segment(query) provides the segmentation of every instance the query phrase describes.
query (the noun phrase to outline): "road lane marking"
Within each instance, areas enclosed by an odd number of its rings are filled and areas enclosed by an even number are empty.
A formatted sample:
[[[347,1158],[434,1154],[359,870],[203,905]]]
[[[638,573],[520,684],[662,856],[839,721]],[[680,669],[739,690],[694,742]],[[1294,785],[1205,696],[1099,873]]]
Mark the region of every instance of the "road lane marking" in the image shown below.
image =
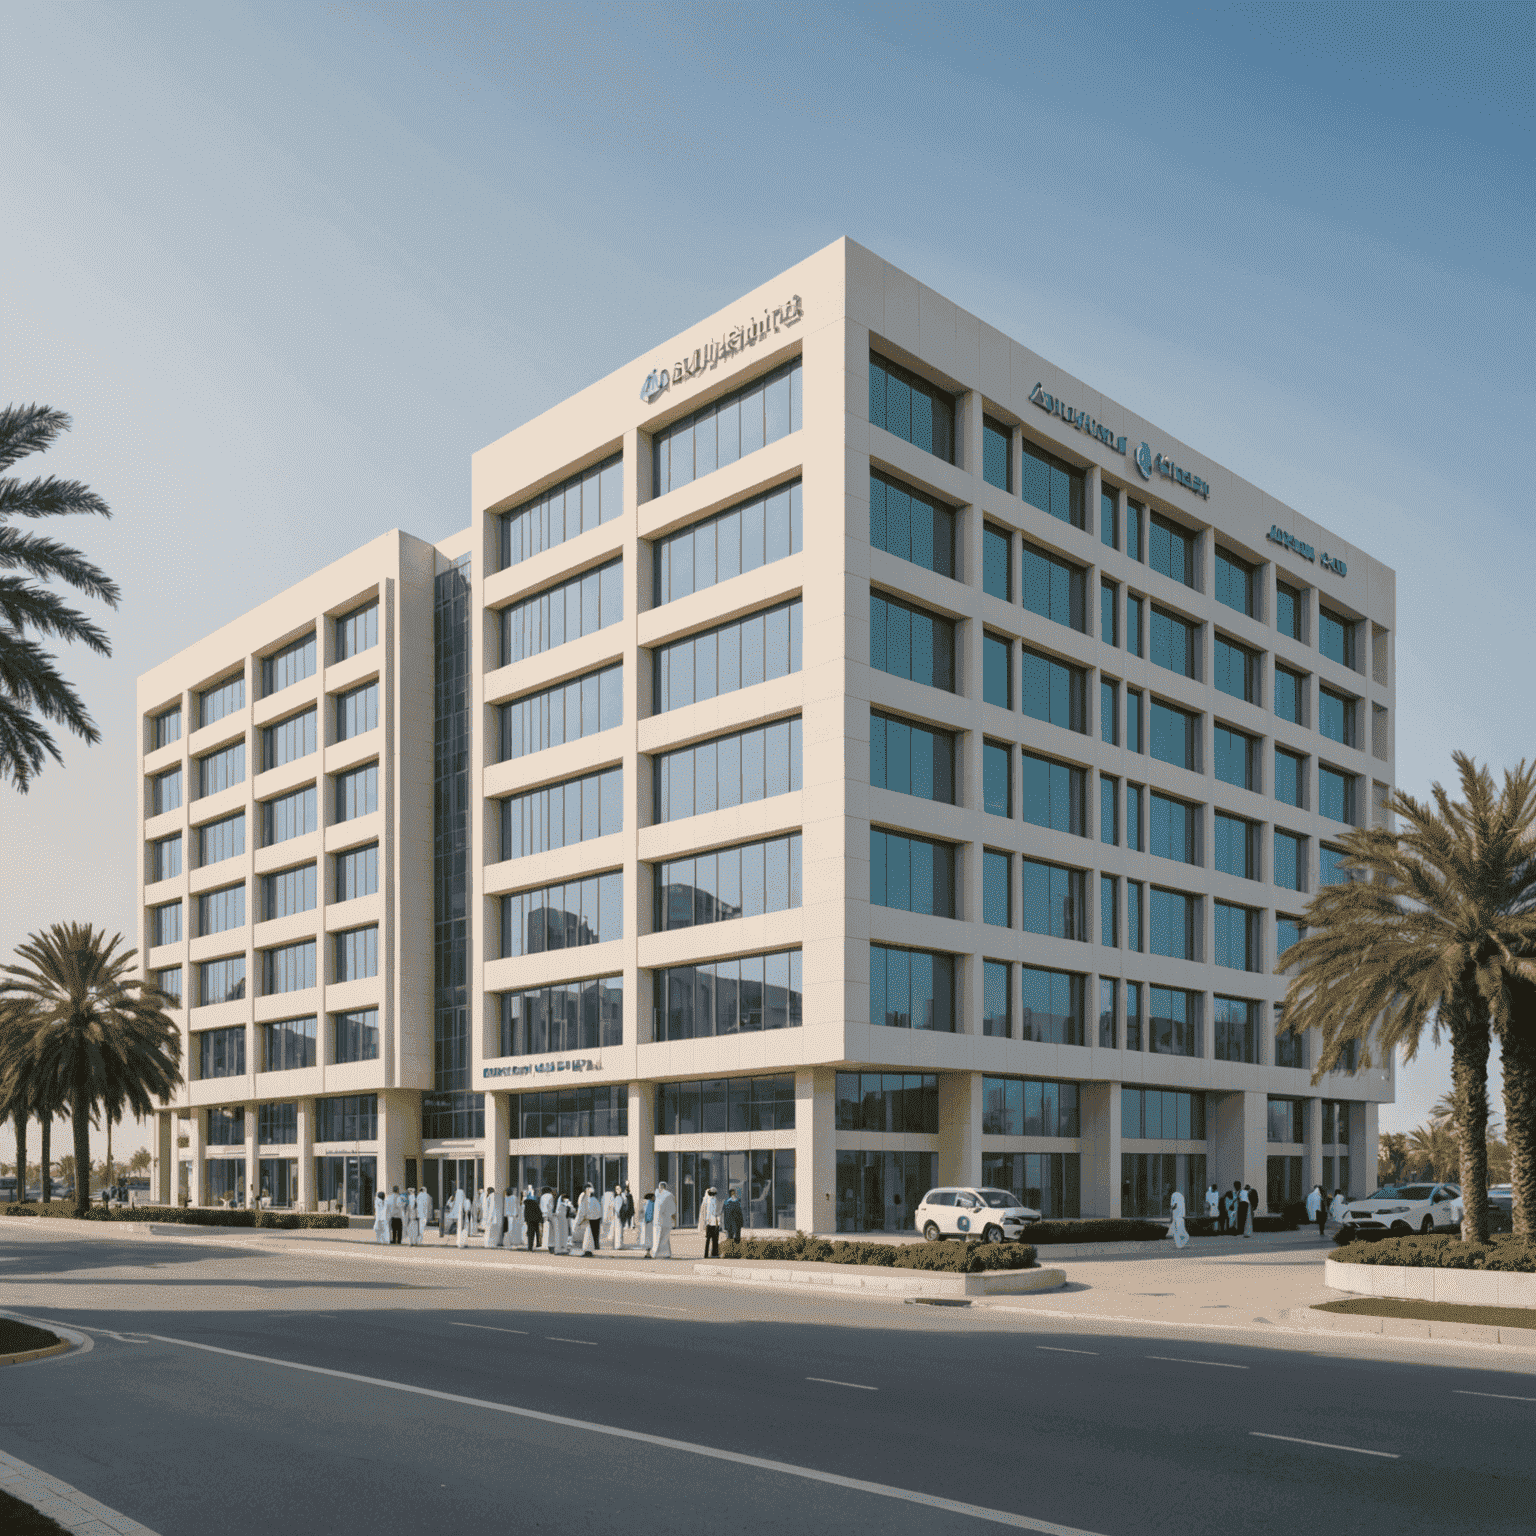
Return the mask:
[[[529,1336],[527,1330],[519,1330],[489,1325],[483,1325],[452,1320],[445,1320],[452,1326],[457,1326],[485,1331],[492,1331],[523,1336]]]
[[[590,1341],[572,1338],[568,1338],[559,1336],[544,1336],[547,1341],[562,1342],[593,1347],[597,1347],[596,1341]]]
[[[1262,1432],[1250,1432],[1251,1437],[1265,1438],[1317,1447],[1373,1456],[1385,1459],[1401,1459],[1398,1453],[1391,1453],[1368,1449],[1341,1445],[1332,1443]]]
[[[1184,1363],[1233,1369],[1250,1369],[1245,1365],[1207,1360],[1201,1360],[1178,1357],[1168,1357],[1150,1356],[1146,1359],[1175,1363]]]
[[[1536,1397],[1529,1397],[1469,1391],[1460,1389],[1453,1389],[1453,1395],[1466,1395],[1503,1400],[1536,1403]]]
[[[1076,1349],[1048,1346],[1036,1346],[1037,1350],[1085,1355],[1097,1356],[1099,1352],[1094,1352]]]
[[[157,1342],[372,1387],[388,1389],[430,1399],[712,1459],[925,1507],[1045,1536],[1098,1536],[1098,1533],[912,1490],[832,1473],[813,1468],[619,1427],[384,1379],[158,1335],[144,1335]]]
[[[860,1390],[873,1391],[879,1391],[877,1387],[826,1378],[808,1377],[807,1381],[836,1385]]]

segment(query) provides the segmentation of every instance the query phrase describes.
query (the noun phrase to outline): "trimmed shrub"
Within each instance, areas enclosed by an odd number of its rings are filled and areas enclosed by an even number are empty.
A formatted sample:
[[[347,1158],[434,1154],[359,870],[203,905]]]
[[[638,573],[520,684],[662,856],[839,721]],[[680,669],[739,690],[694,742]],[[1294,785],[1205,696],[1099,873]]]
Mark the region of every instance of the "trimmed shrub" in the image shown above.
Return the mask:
[[[52,1331],[10,1319],[0,1318],[0,1354],[21,1353],[50,1347],[60,1342],[58,1335]]]
[[[1342,1244],[1333,1256],[1337,1261],[1370,1265],[1479,1270],[1536,1274],[1536,1242],[1511,1235],[1501,1235],[1486,1244],[1464,1243],[1458,1237],[1442,1235],[1415,1235],[1394,1238],[1390,1237],[1367,1243],[1355,1242]]]
[[[1053,1244],[1079,1244],[1133,1241],[1154,1241],[1166,1239],[1169,1229],[1168,1223],[1160,1220],[1128,1218],[1085,1218],[1081,1219],[1049,1220],[1032,1224],[1027,1230],[1031,1243],[1037,1247]]]
[[[287,1230],[304,1229],[346,1229],[349,1225],[349,1219],[345,1213],[328,1213],[277,1211],[261,1211],[257,1225],[262,1228],[271,1228]]]
[[[95,1221],[172,1224],[218,1228],[331,1229],[349,1227],[346,1214],[228,1209],[217,1207],[171,1207],[139,1206],[110,1209],[97,1204],[88,1208],[83,1219]],[[72,1218],[77,1214],[73,1202],[53,1202],[48,1205],[0,1205],[0,1213],[21,1216]]]
[[[980,1244],[943,1242],[904,1244],[838,1240],[832,1241],[798,1231],[792,1237],[727,1241],[721,1243],[721,1258],[728,1259],[821,1262],[964,1273],[1036,1268],[1035,1247],[1020,1243]]]

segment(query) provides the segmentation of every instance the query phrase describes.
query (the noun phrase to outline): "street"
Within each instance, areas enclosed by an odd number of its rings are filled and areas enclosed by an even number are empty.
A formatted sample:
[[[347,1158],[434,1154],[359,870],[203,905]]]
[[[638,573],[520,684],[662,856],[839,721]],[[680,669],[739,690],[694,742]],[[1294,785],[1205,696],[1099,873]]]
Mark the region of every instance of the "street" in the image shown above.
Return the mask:
[[[322,1524],[331,1533],[458,1531],[499,1524],[550,1532],[972,1531],[989,1524],[1098,1533],[1288,1531],[1317,1520],[1363,1532],[1529,1530],[1536,1361],[1345,1340],[1100,1323],[991,1308],[943,1308],[744,1291],[684,1279],[578,1272],[579,1260],[537,1274],[398,1262],[400,1250],[341,1255],[312,1244],[273,1254],[218,1241],[128,1235],[118,1241],[38,1233],[0,1233],[0,1308],[90,1332],[91,1350],[10,1369],[0,1407],[0,1447],[167,1536],[267,1532]]]

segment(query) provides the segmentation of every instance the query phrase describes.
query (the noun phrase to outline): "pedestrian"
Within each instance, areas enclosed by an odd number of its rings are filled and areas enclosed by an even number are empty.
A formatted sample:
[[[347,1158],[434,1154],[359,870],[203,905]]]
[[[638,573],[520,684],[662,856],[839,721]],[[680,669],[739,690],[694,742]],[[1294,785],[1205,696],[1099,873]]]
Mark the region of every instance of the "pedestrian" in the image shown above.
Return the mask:
[[[455,1191],[453,1186],[449,1186],[444,1198],[444,1202],[439,1215],[439,1239],[440,1243],[447,1241],[452,1223],[452,1217]]]
[[[1227,1235],[1230,1231],[1235,1220],[1235,1196],[1231,1190],[1222,1193],[1219,1208],[1219,1235]]]
[[[416,1194],[417,1218],[417,1231],[415,1241],[418,1246],[423,1239],[425,1231],[432,1219],[433,1207],[431,1195],[423,1186]]]
[[[376,1192],[375,1201],[374,1224],[375,1242],[383,1246],[388,1243],[388,1200],[383,1190]]]
[[[1235,1199],[1236,1235],[1242,1237],[1247,1236],[1246,1227],[1250,1212],[1247,1191],[1240,1181],[1234,1181],[1233,1189]]]
[[[654,1199],[654,1235],[649,1255],[654,1259],[671,1259],[670,1236],[677,1214],[676,1201],[665,1181],[659,1181]]]
[[[506,1189],[504,1197],[504,1214],[501,1246],[509,1249],[521,1246],[523,1214],[521,1194],[510,1184]]]
[[[1342,1190],[1336,1187],[1335,1193],[1329,1209],[1329,1219],[1337,1225],[1343,1225],[1347,1212],[1347,1203]]]
[[[552,1190],[547,1186],[543,1186],[539,1200],[544,1244],[547,1251],[554,1251],[554,1216],[556,1203]]]
[[[543,1222],[543,1215],[540,1204],[534,1193],[532,1185],[527,1188],[523,1201],[523,1216],[527,1251],[533,1252],[538,1245]]]
[[[1250,1238],[1256,1230],[1256,1225],[1259,1208],[1257,1191],[1249,1184],[1246,1189],[1249,1211],[1249,1229],[1244,1235]]]
[[[471,1219],[472,1215],[472,1200],[466,1191],[460,1187],[455,1196],[456,1207],[455,1234],[455,1242],[457,1247],[462,1249],[467,1247],[472,1231]]]
[[[556,1252],[563,1257],[570,1254],[571,1226],[575,1208],[567,1195],[561,1194],[555,1204],[555,1228]]]
[[[629,1185],[626,1181],[622,1187],[620,1211],[621,1227],[626,1230],[635,1223],[636,1211],[636,1203]]]
[[[485,1190],[484,1229],[483,1245],[487,1250],[501,1246],[503,1235],[503,1211],[500,1192],[492,1185]]]
[[[1181,1250],[1187,1246],[1190,1240],[1185,1221],[1186,1208],[1183,1194],[1175,1188],[1170,1195],[1171,1220],[1170,1233],[1176,1248]]]
[[[734,1242],[740,1241],[744,1224],[744,1214],[736,1188],[731,1188],[722,1211],[723,1225],[727,1239]]]
[[[584,1257],[593,1255],[599,1246],[598,1236],[601,1219],[601,1207],[594,1196],[592,1184],[587,1183],[579,1196],[575,1211],[576,1228],[581,1234],[581,1253]]]
[[[700,1208],[699,1223],[705,1235],[704,1259],[719,1258],[720,1206],[716,1190],[712,1187],[706,1189]]]
[[[399,1245],[403,1243],[404,1229],[404,1204],[398,1185],[392,1187],[391,1195],[387,1203],[387,1210],[391,1245]]]
[[[637,1213],[638,1245],[643,1251],[643,1257],[649,1258],[652,1243],[654,1212],[654,1194],[647,1191],[643,1197],[641,1208]]]
[[[601,1200],[601,1226],[599,1246],[605,1241],[616,1250],[620,1245],[618,1227],[618,1212],[619,1206],[617,1186],[612,1190],[605,1190]]]
[[[1309,1222],[1316,1221],[1320,1239],[1324,1237],[1324,1230],[1327,1220],[1327,1202],[1320,1184],[1314,1186],[1306,1197],[1306,1214]]]
[[[1206,1217],[1214,1222],[1218,1221],[1218,1216],[1220,1204],[1220,1193],[1214,1181],[1208,1186],[1204,1198]]]

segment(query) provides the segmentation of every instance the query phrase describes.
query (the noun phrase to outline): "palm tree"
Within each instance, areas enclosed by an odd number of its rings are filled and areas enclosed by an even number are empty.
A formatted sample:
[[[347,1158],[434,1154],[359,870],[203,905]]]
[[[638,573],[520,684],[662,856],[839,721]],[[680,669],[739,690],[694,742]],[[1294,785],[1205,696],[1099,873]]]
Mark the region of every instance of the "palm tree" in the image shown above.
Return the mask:
[[[180,1083],[180,1030],[164,1009],[174,1000],[130,972],[137,950],[121,950],[122,935],[110,938],[89,924],[53,924],[45,933],[31,935],[15,952],[25,964],[4,966],[0,993],[18,1003],[23,1026],[7,1030],[0,1042],[0,1093],[15,1092],[22,1081],[32,1084],[37,1095],[69,1106],[73,1122],[76,1212],[83,1215],[89,1204],[89,1131],[99,1112],[120,1119],[125,1109],[142,1119]]]
[[[1459,1158],[1458,1139],[1451,1123],[1433,1121],[1428,1125],[1415,1128],[1408,1136],[1410,1159],[1415,1166],[1435,1181],[1448,1180],[1457,1169]]]
[[[24,793],[48,756],[63,761],[57,745],[43,721],[57,721],[93,745],[100,735],[74,688],[58,671],[53,655],[28,633],[84,644],[101,655],[111,655],[106,633],[42,583],[54,578],[115,608],[121,595],[116,584],[77,550],[46,535],[24,532],[9,520],[73,514],[112,515],[105,501],[81,482],[48,476],[25,481],[9,476],[0,479],[0,778],[8,778]],[[65,412],[36,405],[0,408],[0,472],[30,453],[44,451],[72,422]]]
[[[1432,786],[1432,805],[1394,791],[1385,809],[1406,823],[1399,832],[1380,827],[1351,831],[1345,839],[1347,882],[1322,888],[1307,905],[1305,937],[1285,953],[1283,969],[1294,970],[1284,1013],[1287,1028],[1317,1028],[1324,1039],[1313,1081],[1338,1064],[1349,1041],[1360,1041],[1362,1065],[1371,1066],[1373,1041],[1384,1055],[1400,1049],[1406,1061],[1416,1053],[1427,1026],[1432,1041],[1450,1035],[1466,1241],[1487,1241],[1487,1065],[1492,1031],[1509,1026],[1510,992],[1535,948],[1529,907],[1536,898],[1536,769],[1522,762],[1496,792],[1492,776],[1463,753],[1454,754],[1464,800],[1454,802],[1438,782]]]

